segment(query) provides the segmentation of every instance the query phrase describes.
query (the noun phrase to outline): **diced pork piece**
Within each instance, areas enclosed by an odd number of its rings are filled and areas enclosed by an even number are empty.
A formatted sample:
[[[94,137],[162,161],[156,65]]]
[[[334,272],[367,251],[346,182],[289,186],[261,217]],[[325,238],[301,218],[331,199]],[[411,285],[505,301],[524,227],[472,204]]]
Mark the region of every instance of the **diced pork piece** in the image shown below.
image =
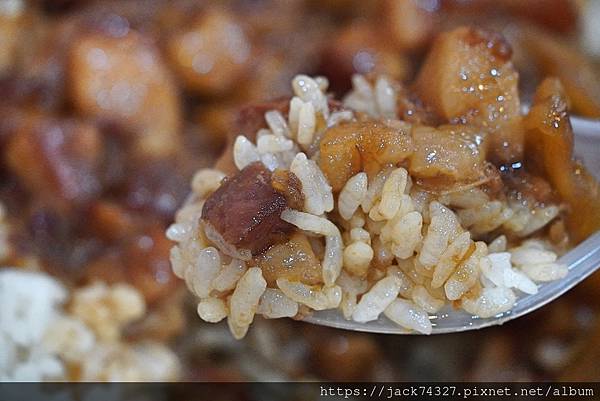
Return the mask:
[[[392,128],[382,123],[366,122],[361,124],[358,131],[360,134],[359,151],[360,149],[363,170],[372,178],[385,166],[389,164],[395,165],[407,159],[412,153],[414,149],[410,133],[410,126],[399,128]]]
[[[281,213],[288,205],[285,197],[274,189],[272,185],[272,174],[262,163],[256,162],[247,166],[237,174],[224,182],[205,202],[202,212],[202,218],[205,223],[207,236],[225,253],[248,260],[252,255],[256,255],[274,244],[285,240],[295,228],[280,218]]]
[[[183,28],[171,38],[167,46],[167,50],[171,64],[187,88],[198,93],[206,95],[222,94],[234,88],[248,72],[251,57],[251,44],[242,26],[231,13],[218,9],[212,9],[194,19],[190,25]]]
[[[326,131],[320,145],[320,157],[319,164],[333,190],[337,192],[341,190],[349,178],[361,171],[365,171],[371,177],[375,176],[385,165],[399,163],[407,159],[413,151],[412,139],[407,129],[393,128],[380,122],[370,121],[362,121],[336,125]]]
[[[351,124],[344,124],[335,126],[327,130],[320,144],[320,154],[319,165],[331,186],[334,191],[340,191],[344,186],[348,179],[361,171],[362,165],[361,157],[358,145],[361,137],[358,132],[359,125],[353,123]]]
[[[305,197],[302,191],[302,184],[299,178],[289,170],[277,169],[273,172],[271,184],[276,191],[284,196],[290,208],[301,210],[304,206]]]
[[[477,131],[470,130],[463,126],[446,125],[437,128],[427,127],[414,127],[413,132],[415,151],[410,159],[409,171],[414,177],[441,184],[465,183],[481,179],[484,175],[486,155],[483,138]]]
[[[5,157],[11,170],[21,179],[25,187],[34,193],[48,195],[48,202],[61,208],[72,206],[68,204],[82,205],[94,199],[101,189],[99,173],[104,153],[103,142],[97,130],[89,124],[73,120],[59,120],[48,117],[35,117],[29,117],[19,125],[7,143]]]
[[[600,228],[600,185],[581,165],[572,158],[573,142],[573,133],[567,108],[567,100],[560,82],[554,78],[547,78],[537,89],[533,105],[525,120],[527,153],[529,160],[535,168],[545,175],[554,188],[561,197],[570,207],[570,213],[567,222],[575,242],[581,241],[596,231]]]
[[[320,262],[315,255],[307,238],[304,234],[298,233],[294,233],[287,242],[274,245],[255,258],[257,264],[262,270],[263,275],[269,286],[274,286],[277,279],[281,277],[285,278],[291,281],[298,281],[310,285],[318,284],[322,282],[322,270]]]
[[[135,133],[133,151],[139,155],[162,158],[173,154],[180,146],[181,113],[177,90],[174,81],[162,60],[158,50],[149,39],[132,30],[128,30],[124,35],[114,36],[97,31],[79,36],[70,49],[68,63],[68,85],[71,99],[77,111],[87,116],[122,124]]]
[[[518,75],[511,61],[512,50],[509,44],[501,35],[469,27],[462,27],[440,35],[435,41],[416,82],[417,93],[426,104],[432,107],[437,114],[448,122],[476,124],[490,134],[490,155],[493,160],[502,163],[520,160],[523,152],[523,131],[521,127],[520,104],[518,89]]]

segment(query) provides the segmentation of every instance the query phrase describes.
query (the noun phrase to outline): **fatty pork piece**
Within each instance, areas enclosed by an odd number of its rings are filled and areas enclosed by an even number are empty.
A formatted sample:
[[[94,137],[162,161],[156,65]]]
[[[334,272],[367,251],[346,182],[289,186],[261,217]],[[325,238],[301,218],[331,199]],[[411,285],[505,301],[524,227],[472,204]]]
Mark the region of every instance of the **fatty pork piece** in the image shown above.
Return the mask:
[[[538,171],[545,176],[562,199],[569,205],[570,211],[567,221],[571,233],[575,242],[579,242],[600,229],[600,185],[573,157],[573,132],[568,113],[567,99],[560,81],[554,78],[547,78],[537,89],[532,107],[525,119],[527,152],[528,162]]]
[[[366,172],[370,177],[374,177],[385,165],[402,163],[413,153],[413,145],[409,125],[398,128],[388,126],[382,122],[367,120],[337,125],[326,131],[320,144],[320,156],[319,165],[333,189],[337,192],[341,190],[349,178],[362,171]]]
[[[284,194],[277,192],[272,185],[272,174],[261,162],[256,162],[247,166],[231,178],[226,179],[222,184],[206,201],[202,210],[202,219],[204,223],[206,235],[212,241],[226,254],[248,261],[253,255],[257,255],[272,245],[286,240],[293,231],[294,227],[280,218],[281,212],[289,206]],[[299,179],[292,182],[299,183]]]
[[[521,160],[523,152],[523,130],[521,126],[520,105],[518,90],[518,74],[511,61],[512,49],[505,39],[498,34],[469,27],[462,27],[439,35],[429,53],[416,81],[416,91],[421,98],[435,113],[448,122],[475,124],[490,134],[489,146],[491,160],[500,164]]]
[[[296,232],[290,238],[287,242],[273,245],[255,258],[257,266],[261,268],[263,276],[270,286],[276,286],[276,280],[282,277],[291,281],[295,281],[310,285],[314,285],[322,283],[322,270],[320,262],[316,256],[306,235]]]
[[[101,191],[100,173],[104,152],[104,145],[99,133],[95,127],[84,122],[69,119],[61,120],[50,117],[34,116],[22,116],[24,118],[9,138],[5,150],[5,159],[10,169],[30,192],[59,208],[64,209],[74,205],[82,205],[94,199]]]
[[[433,184],[437,186],[450,186],[456,183],[469,183],[478,181],[485,178],[486,155],[483,137],[478,130],[468,126],[456,125],[446,125],[435,128],[423,126],[413,128],[412,134],[415,151],[410,158],[409,170],[411,175],[419,180],[423,184]]]
[[[68,58],[68,87],[71,100],[78,112],[88,117],[122,124],[137,135],[133,139],[133,151],[142,156],[162,158],[172,155],[178,150],[180,144],[181,110],[176,85],[159,52],[150,39],[133,30],[127,30],[123,35],[113,36],[100,30],[96,30],[82,35],[71,45]]]

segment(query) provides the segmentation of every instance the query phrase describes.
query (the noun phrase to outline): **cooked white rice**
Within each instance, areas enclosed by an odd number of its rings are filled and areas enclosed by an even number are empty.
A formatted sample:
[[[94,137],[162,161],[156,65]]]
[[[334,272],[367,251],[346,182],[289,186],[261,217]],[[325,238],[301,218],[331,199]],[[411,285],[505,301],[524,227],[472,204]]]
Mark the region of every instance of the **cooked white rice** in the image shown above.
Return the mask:
[[[314,215],[321,215],[326,212],[330,212],[334,207],[334,203],[332,189],[327,180],[318,166],[315,161],[308,159],[304,153],[298,153],[293,160],[290,166],[290,171],[296,175],[302,184],[302,192],[305,198],[304,211]]]
[[[362,296],[355,309],[352,315],[352,320],[362,323],[368,322],[377,319],[382,312],[396,299],[399,293],[401,283],[398,278],[393,275],[390,275],[376,282],[374,286],[366,293]]]
[[[262,276],[261,268],[253,267],[247,270],[238,282],[234,291],[229,300],[229,306],[230,312],[228,318],[228,324],[235,338],[243,338],[254,318],[260,299],[266,288],[266,282]]]
[[[366,173],[362,172],[352,177],[348,180],[338,196],[338,211],[341,217],[346,220],[350,220],[366,196],[367,192],[368,181]]]
[[[87,381],[175,381],[179,375],[179,361],[175,354],[163,344],[143,341],[125,341],[123,334],[124,327],[142,316],[146,307],[143,298],[137,290],[124,284],[108,285],[97,283],[70,292],[54,278],[44,273],[7,268],[0,268],[0,381],[82,380]]]
[[[307,306],[315,310],[322,310],[335,308],[341,303],[342,292],[339,286],[328,287],[312,286],[298,282],[293,282],[283,278],[279,278],[277,281],[277,285],[287,297],[299,303]]]
[[[301,210],[287,209],[281,213],[281,219],[292,224],[307,235],[321,262],[322,278],[320,284],[309,284],[280,276],[269,286],[248,250],[232,249],[209,224],[200,222],[202,203],[219,185],[225,175],[215,170],[200,170],[192,182],[193,195],[166,234],[178,244],[171,251],[173,270],[199,299],[198,314],[204,321],[215,322],[226,318],[236,339],[243,337],[256,314],[269,318],[292,317],[305,314],[306,307],[315,311],[339,308],[344,317],[359,322],[373,321],[383,315],[404,328],[427,334],[433,330],[428,314],[435,314],[451,302],[469,313],[485,318],[504,313],[512,308],[520,294],[535,294],[537,283],[559,279],[567,274],[567,267],[556,263],[557,256],[547,244],[540,241],[527,240],[515,245],[508,240],[528,236],[545,226],[559,214],[560,206],[551,204],[533,207],[503,199],[493,199],[478,186],[441,194],[427,192],[414,185],[405,167],[384,166],[372,177],[362,171],[349,178],[336,198],[318,163],[318,144],[325,128],[354,119],[357,111],[384,120],[389,126],[411,127],[396,116],[396,84],[383,76],[372,84],[362,76],[353,76],[353,89],[344,100],[344,109],[330,112],[326,92],[327,80],[299,75],[291,82],[294,92],[287,117],[277,110],[265,113],[267,128],[258,131],[256,145],[243,136],[236,138],[233,149],[235,166],[239,169],[260,160],[271,170],[278,168],[289,169],[301,181],[304,200]],[[496,239],[488,243],[480,241],[491,237]]]
[[[298,303],[287,297],[281,290],[277,289],[267,288],[261,297],[257,310],[258,313],[267,318],[273,318],[292,317],[298,314]]]
[[[197,312],[200,318],[205,321],[212,323],[216,323],[222,320],[227,317],[228,313],[227,305],[222,299],[214,297],[209,298],[201,299],[197,306]]]
[[[432,325],[429,319],[427,312],[413,303],[407,300],[398,298],[388,305],[384,312],[385,316],[397,324],[409,330],[413,330],[425,334],[430,334],[432,331]]]

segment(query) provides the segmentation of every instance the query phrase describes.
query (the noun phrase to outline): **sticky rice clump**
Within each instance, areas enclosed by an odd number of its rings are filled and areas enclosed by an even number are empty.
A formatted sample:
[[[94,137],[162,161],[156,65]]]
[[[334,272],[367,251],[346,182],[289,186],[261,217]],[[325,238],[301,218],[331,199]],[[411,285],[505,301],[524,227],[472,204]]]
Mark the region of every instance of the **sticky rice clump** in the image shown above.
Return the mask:
[[[536,293],[540,282],[560,279],[568,274],[549,242],[539,236],[543,229],[559,217],[563,206],[557,203],[533,204],[515,202],[507,189],[493,187],[498,178],[488,174],[489,166],[476,141],[465,155],[463,144],[445,164],[434,165],[438,142],[423,143],[433,129],[403,121],[398,114],[399,84],[383,77],[370,81],[360,75],[353,78],[354,88],[340,104],[326,95],[327,80],[300,75],[292,80],[294,95],[281,110],[267,111],[260,131],[241,133],[233,140],[232,162],[239,173],[230,175],[216,169],[203,169],[194,176],[190,198],[177,214],[175,223],[167,230],[167,237],[177,244],[171,250],[172,269],[198,299],[198,314],[203,320],[214,323],[226,319],[235,338],[243,338],[256,315],[266,318],[293,317],[299,319],[315,311],[338,308],[345,318],[364,323],[385,317],[406,329],[431,334],[437,312],[450,305],[485,319],[511,310],[519,296]],[[251,169],[260,171],[261,181],[243,186],[237,180]],[[449,144],[465,140],[465,135],[443,132],[433,138],[448,138]],[[477,164],[475,172],[461,167],[462,157],[471,157]],[[282,233],[282,237],[264,242],[269,228]],[[282,191],[276,184],[281,176],[293,184]]]

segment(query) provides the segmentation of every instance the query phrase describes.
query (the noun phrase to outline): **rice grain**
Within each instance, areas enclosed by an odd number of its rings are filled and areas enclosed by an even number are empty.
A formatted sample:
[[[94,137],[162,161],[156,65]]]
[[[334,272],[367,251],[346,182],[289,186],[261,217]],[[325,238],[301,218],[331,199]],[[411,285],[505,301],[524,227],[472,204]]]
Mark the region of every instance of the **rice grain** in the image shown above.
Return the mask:
[[[250,267],[244,274],[239,281],[229,301],[230,312],[228,320],[229,325],[232,330],[234,336],[238,339],[243,338],[254,318],[260,299],[266,288],[266,282],[262,275],[261,269],[256,267]]]
[[[401,283],[398,278],[394,276],[388,276],[378,281],[367,293],[362,296],[355,309],[352,315],[352,319],[357,322],[364,323],[377,319],[379,316],[392,301],[398,297]]]

